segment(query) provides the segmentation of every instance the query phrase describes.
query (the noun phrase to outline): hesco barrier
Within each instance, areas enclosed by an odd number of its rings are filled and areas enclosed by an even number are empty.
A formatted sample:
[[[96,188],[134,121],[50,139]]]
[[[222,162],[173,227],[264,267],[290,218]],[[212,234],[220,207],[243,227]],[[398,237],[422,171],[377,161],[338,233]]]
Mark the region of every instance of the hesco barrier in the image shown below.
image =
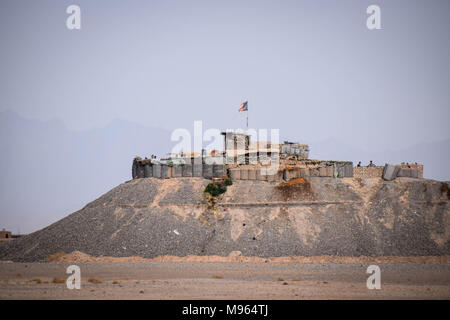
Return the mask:
[[[386,164],[383,170],[383,174],[382,175],[383,179],[389,181],[394,180],[397,176],[400,169],[400,168],[393,165]]]
[[[133,179],[140,178],[147,178],[152,177],[165,179],[169,178],[192,177],[202,177],[207,179],[218,178],[228,176],[234,180],[282,181],[280,180],[289,181],[301,177],[337,177],[341,178],[346,177],[353,177],[354,172],[352,164],[348,162],[336,162],[326,161],[319,166],[303,168],[295,167],[286,167],[285,169],[279,170],[277,174],[273,175],[263,175],[261,170],[265,170],[268,168],[238,167],[227,169],[225,164],[207,164],[193,163],[189,161],[184,164],[175,165],[163,163],[151,163],[149,159],[143,160],[139,158],[133,160],[132,169],[132,175]],[[410,168],[401,168],[398,173],[398,176],[413,177],[417,178],[420,174],[419,170]],[[377,166],[376,170],[381,169]],[[363,168],[366,169],[374,169],[372,168]]]
[[[192,177],[193,173],[192,175],[192,164],[185,164],[182,168],[182,176],[185,177]]]
[[[194,162],[193,167],[193,177],[202,177],[203,173],[203,165],[200,163],[198,163],[198,164]]]
[[[182,177],[182,167],[181,165],[177,165],[172,168],[172,177],[176,178],[181,177]]]
[[[319,176],[322,177],[326,177],[328,172],[327,167],[320,167],[319,170]]]
[[[400,168],[397,174],[398,177],[405,177],[418,178],[419,174],[419,171],[415,169],[410,169]]]
[[[263,173],[261,169],[259,168],[255,170],[256,172],[256,180],[263,181],[267,181],[267,175]]]
[[[211,179],[213,176],[213,165],[207,164],[203,164],[203,177],[207,179]]]
[[[309,175],[313,177],[319,176],[319,168],[309,168]]]
[[[220,164],[214,164],[213,167],[213,177],[219,178],[224,176],[226,175],[225,166],[226,165]]]
[[[136,179],[137,177],[137,165],[138,167],[137,161],[138,160],[134,159],[132,165],[132,179]]]
[[[327,177],[334,177],[334,168],[333,166],[329,166],[325,168],[327,168]]]
[[[342,167],[337,167],[338,175],[338,177],[343,178],[341,177],[345,177],[345,167],[341,166]]]
[[[248,180],[256,180],[256,173],[257,169],[249,169],[248,172]]]
[[[156,178],[161,178],[161,164],[153,164],[153,177]]]
[[[139,163],[137,167],[136,174],[137,178],[144,178],[145,174],[144,171],[144,167],[140,164]]]
[[[162,164],[161,167],[161,178],[163,179],[170,178],[171,176],[171,167],[167,166],[169,165]]]
[[[229,169],[230,174],[230,178],[233,180],[240,180],[240,169],[236,168],[231,168],[233,169]]]
[[[295,168],[291,168],[293,169],[285,169],[283,172],[283,179],[286,181],[290,181],[288,180],[294,179],[299,177],[299,169]]]
[[[283,180],[283,175],[284,177],[283,171],[278,171],[277,173],[270,175],[269,173],[267,176],[267,181],[270,182],[279,182]]]
[[[300,177],[301,177],[305,178],[310,176],[309,169],[310,168],[301,168],[300,171]]]
[[[354,176],[358,178],[378,178],[382,177],[384,166],[378,166],[374,167],[355,167],[354,170]]]
[[[146,164],[144,167],[144,177],[147,178],[152,177],[152,166],[150,164]]]

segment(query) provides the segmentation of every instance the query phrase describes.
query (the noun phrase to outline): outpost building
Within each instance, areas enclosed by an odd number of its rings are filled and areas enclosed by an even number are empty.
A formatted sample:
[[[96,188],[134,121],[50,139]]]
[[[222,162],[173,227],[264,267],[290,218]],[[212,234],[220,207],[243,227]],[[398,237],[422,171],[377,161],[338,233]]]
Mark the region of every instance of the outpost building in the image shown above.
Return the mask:
[[[186,177],[202,177],[207,179],[228,177],[234,180],[257,180],[273,182],[289,181],[296,178],[325,177],[344,178],[348,177],[371,178],[382,177],[386,180],[392,180],[398,177],[423,178],[423,164],[410,164],[361,167],[362,166],[353,167],[352,161],[319,160],[309,159],[309,145],[285,141],[279,144],[268,141],[251,141],[250,135],[243,132],[226,131],[221,133],[224,137],[225,150],[221,151],[216,150],[197,152],[181,152],[164,159],[144,159],[137,157],[133,160],[132,169],[132,179],[153,177],[164,179]],[[268,170],[277,161],[276,172]]]

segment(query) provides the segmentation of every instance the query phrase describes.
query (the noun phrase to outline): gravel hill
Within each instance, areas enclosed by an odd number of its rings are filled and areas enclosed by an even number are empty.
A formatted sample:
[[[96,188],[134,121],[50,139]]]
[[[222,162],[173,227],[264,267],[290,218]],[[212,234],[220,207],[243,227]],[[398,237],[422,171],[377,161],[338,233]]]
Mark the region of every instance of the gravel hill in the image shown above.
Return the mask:
[[[189,255],[216,255],[227,256],[233,251],[239,251],[245,256],[275,257],[282,256],[315,256],[326,255],[349,256],[407,256],[450,255],[450,223],[448,182],[402,178],[389,182],[379,179],[335,178],[311,178],[305,182],[289,185],[257,181],[235,181],[214,207],[209,206],[203,196],[203,190],[210,181],[202,178],[177,178],[164,180],[151,178],[146,178],[126,182],[118,186],[80,210],[41,230],[7,243],[0,243],[0,259],[18,261],[40,261],[57,252],[70,252],[78,250],[94,256],[140,256],[149,258],[164,255],[184,256]]]

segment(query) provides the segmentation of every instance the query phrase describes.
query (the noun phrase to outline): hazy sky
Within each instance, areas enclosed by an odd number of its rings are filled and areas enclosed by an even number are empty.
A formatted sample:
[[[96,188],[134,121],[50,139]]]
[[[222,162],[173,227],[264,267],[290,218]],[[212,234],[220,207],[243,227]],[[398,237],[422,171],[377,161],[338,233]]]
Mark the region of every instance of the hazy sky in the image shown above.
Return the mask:
[[[59,117],[71,129],[82,130],[103,126],[117,118],[169,129],[182,127],[191,129],[194,120],[203,120],[206,127],[229,128],[244,126],[245,120],[237,111],[239,103],[249,100],[250,127],[281,129],[281,137],[303,142],[335,138],[366,149],[383,150],[450,138],[450,61],[450,1],[315,1],[210,0],[206,1],[44,1],[0,0],[0,110],[12,110],[24,116],[45,120]],[[68,30],[66,26],[66,7],[75,3],[81,7],[81,30]],[[368,30],[366,26],[366,9],[371,3],[381,6],[381,30]]]

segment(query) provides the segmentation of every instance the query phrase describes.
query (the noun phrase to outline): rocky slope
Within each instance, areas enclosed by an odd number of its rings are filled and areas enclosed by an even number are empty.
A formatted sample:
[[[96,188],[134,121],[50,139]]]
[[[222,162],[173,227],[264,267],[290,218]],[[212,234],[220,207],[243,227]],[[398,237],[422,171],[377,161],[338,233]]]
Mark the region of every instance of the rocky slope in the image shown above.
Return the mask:
[[[189,255],[216,255],[227,256],[233,251],[241,251],[242,255],[266,257],[335,255],[340,256],[421,256],[450,254],[450,219],[448,182],[402,178],[389,182],[379,179],[335,178],[311,178],[306,181],[283,185],[260,181],[236,181],[213,208],[203,198],[203,190],[209,181],[201,178],[154,179],[148,178],[130,181],[118,186],[80,210],[41,230],[8,243],[0,244],[0,259],[19,261],[41,261],[58,251],[70,252],[78,250],[94,256],[131,256],[154,257],[164,255],[184,256]]]

